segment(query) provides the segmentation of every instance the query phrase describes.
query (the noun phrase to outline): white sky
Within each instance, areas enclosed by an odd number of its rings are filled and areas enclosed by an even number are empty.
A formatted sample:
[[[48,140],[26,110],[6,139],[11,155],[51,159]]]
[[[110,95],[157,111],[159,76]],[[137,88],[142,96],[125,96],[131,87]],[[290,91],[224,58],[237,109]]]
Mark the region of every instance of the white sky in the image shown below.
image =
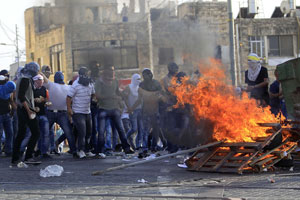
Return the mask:
[[[4,45],[0,45],[0,69],[9,69],[9,65],[15,61],[16,51],[16,47],[12,45],[14,45],[16,36],[15,32],[16,28],[16,24],[18,25],[19,35],[19,45],[22,55],[21,60],[25,60],[25,41],[24,18],[24,13],[25,9],[33,6],[42,4],[49,0],[0,0],[0,43],[4,43],[12,46]],[[275,7],[275,6],[279,6],[282,0],[260,0],[263,4],[263,9],[265,13],[265,17],[269,17],[272,13]],[[234,18],[237,15],[239,6],[247,5],[247,0],[232,0],[233,4]],[[118,0],[121,6],[123,2],[128,3],[130,0]],[[196,1],[194,0],[177,0],[178,4],[187,1]],[[164,1],[169,1],[167,0],[150,0],[155,2]],[[296,4],[300,6],[300,0],[296,0]],[[171,1],[177,1],[173,0]]]

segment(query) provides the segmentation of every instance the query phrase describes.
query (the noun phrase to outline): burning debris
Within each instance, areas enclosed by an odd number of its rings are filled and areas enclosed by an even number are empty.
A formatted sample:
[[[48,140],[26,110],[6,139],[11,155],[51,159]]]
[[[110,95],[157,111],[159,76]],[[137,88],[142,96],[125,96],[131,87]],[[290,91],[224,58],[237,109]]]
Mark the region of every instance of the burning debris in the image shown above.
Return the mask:
[[[176,108],[190,104],[196,122],[205,119],[209,120],[213,125],[213,129],[212,136],[213,140],[221,141],[225,142],[210,148],[204,155],[202,151],[197,151],[185,162],[190,170],[199,171],[222,172],[234,172],[241,173],[244,171],[261,171],[271,168],[284,158],[289,158],[291,153],[297,146],[298,139],[292,138],[290,132],[287,128],[283,128],[275,122],[278,121],[271,113],[269,108],[264,108],[258,107],[255,100],[248,98],[246,92],[240,96],[236,95],[234,87],[227,85],[225,81],[226,77],[224,72],[221,68],[221,64],[217,61],[211,59],[208,65],[199,65],[202,75],[197,83],[191,82],[187,77],[180,83],[173,81],[173,86],[169,89],[177,98]]]

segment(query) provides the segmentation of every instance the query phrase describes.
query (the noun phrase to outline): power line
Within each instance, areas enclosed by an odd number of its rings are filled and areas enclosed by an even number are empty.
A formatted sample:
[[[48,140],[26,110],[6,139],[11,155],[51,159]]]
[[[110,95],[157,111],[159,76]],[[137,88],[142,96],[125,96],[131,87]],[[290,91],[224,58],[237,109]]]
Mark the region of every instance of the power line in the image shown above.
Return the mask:
[[[4,33],[10,41],[14,42],[10,37],[4,28],[1,22],[0,21],[0,26]]]

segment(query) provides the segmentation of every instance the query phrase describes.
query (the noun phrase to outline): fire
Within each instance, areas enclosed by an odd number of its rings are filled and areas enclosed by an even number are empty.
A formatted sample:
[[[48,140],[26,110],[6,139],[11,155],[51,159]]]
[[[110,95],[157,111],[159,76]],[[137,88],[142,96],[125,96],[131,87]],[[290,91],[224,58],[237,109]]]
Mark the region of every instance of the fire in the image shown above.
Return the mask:
[[[202,75],[200,78],[198,83],[191,83],[186,77],[182,82],[182,84],[178,84],[173,79],[173,86],[169,89],[177,98],[178,101],[175,107],[179,107],[186,104],[190,104],[192,108],[194,116],[197,120],[204,118],[211,120],[214,124],[214,133],[213,137],[217,140],[227,140],[227,142],[254,142],[253,138],[258,137],[264,137],[268,136],[266,133],[266,128],[257,126],[257,123],[276,122],[276,118],[271,113],[268,108],[259,108],[257,105],[255,100],[249,99],[247,94],[243,92],[242,97],[236,95],[233,87],[225,83],[226,78],[224,70],[221,69],[221,64],[217,61],[212,59],[206,64],[198,65]]]

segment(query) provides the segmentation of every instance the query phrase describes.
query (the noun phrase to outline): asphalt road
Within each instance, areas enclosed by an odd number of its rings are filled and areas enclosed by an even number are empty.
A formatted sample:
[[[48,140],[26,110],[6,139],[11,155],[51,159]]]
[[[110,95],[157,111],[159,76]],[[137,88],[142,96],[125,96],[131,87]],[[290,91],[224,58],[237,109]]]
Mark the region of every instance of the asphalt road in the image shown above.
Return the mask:
[[[71,155],[64,154],[60,156],[55,156],[50,160],[46,160],[40,165],[27,168],[10,168],[10,158],[0,157],[0,199],[111,199],[183,199],[281,199],[300,199],[300,169],[297,164],[293,172],[281,170],[274,172],[266,172],[259,174],[255,173],[239,175],[233,174],[191,172],[176,165],[184,160],[183,156],[166,159],[124,169],[113,171],[97,176],[91,176],[92,172],[98,170],[103,170],[107,168],[140,160],[134,156],[130,157],[125,157],[116,155],[105,159],[73,159]],[[39,174],[40,170],[50,165],[61,165],[64,169],[63,175],[57,177],[42,178]],[[143,178],[146,183],[139,183]],[[275,182],[271,183],[272,178]]]

